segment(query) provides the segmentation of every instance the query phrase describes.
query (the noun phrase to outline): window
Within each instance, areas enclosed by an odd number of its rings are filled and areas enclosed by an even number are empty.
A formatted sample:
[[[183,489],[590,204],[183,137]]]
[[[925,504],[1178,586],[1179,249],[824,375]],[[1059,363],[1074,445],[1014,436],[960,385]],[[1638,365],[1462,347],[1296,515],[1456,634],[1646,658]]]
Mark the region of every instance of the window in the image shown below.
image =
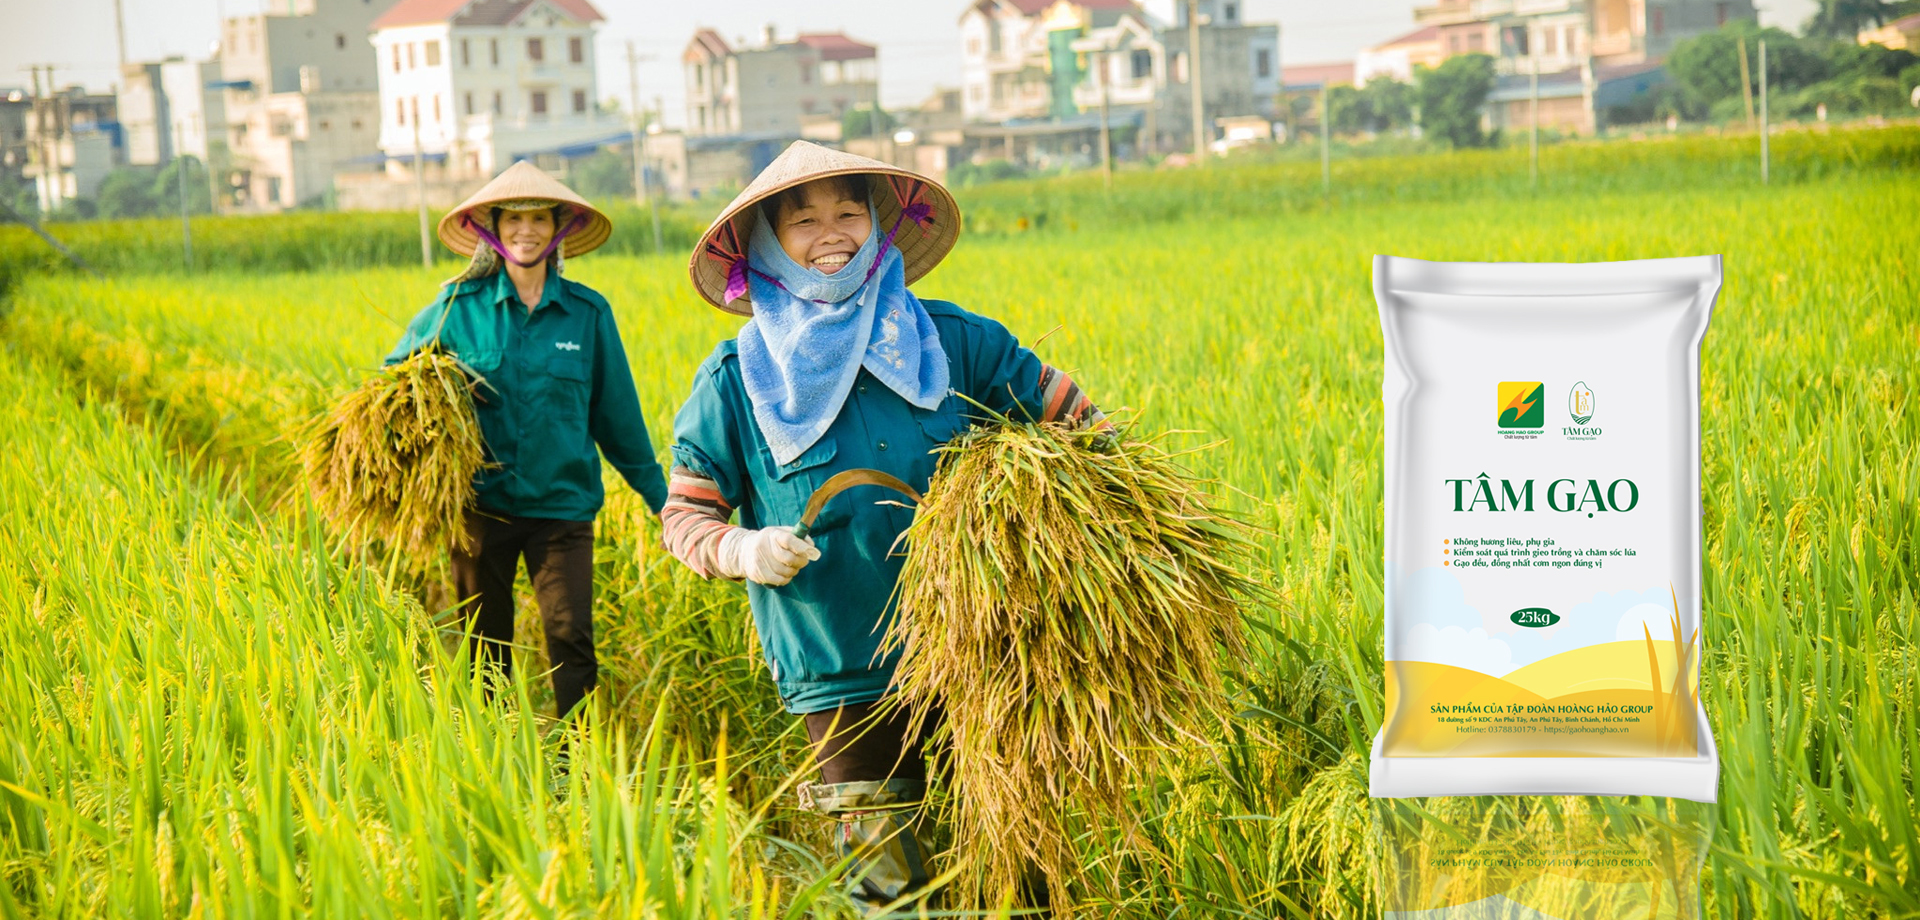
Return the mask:
[[[1715,5],[1716,17],[1716,26],[1722,26],[1727,22],[1729,11],[1729,3],[1722,2]]]
[[[351,120],[351,128],[356,131],[362,129],[363,125],[361,120],[357,118]]]
[[[319,121],[318,126],[321,131],[326,131],[330,130],[330,121],[324,119]]]
[[[1550,29],[1542,31],[1542,52],[1546,54],[1555,54],[1558,50],[1557,46],[1558,30]]]
[[[584,63],[584,43],[582,39],[578,37],[570,37],[568,42],[569,63],[578,64]]]
[[[1002,50],[1002,41],[998,23],[990,19],[987,24],[988,36],[988,49],[990,55],[999,55]]]
[[[1224,5],[1224,20],[1229,24],[1234,23],[1237,19],[1238,7],[1237,3],[1229,2]]]
[[[1652,32],[1657,35],[1664,33],[1664,8],[1656,8],[1651,11],[1652,15]]]
[[[969,57],[979,57],[981,50],[981,41],[976,37],[968,39],[967,44],[966,52]]]
[[[576,90],[572,91],[572,111],[575,113],[585,113],[587,110],[587,93],[583,90]]]
[[[433,117],[437,124],[443,120],[441,101],[441,97],[436,93],[433,97],[432,101]]]
[[[491,108],[492,114],[497,116],[503,114],[503,94],[499,91],[495,91],[492,96],[492,104]]]
[[[408,43],[406,46],[406,57],[407,67],[409,70],[414,69],[418,66],[416,54],[416,43]]]
[[[806,61],[802,61],[798,64],[800,83],[804,85],[812,83],[813,71],[812,63]]]
[[[440,65],[441,61],[441,49],[439,41],[433,40],[425,43],[424,53],[426,66],[431,67],[436,67]]]
[[[541,63],[544,59],[544,53],[543,40],[539,38],[528,38],[526,44],[526,53],[529,60],[536,63]]]
[[[544,115],[547,111],[547,94],[543,91],[535,91],[530,94],[530,104],[532,113],[536,115]]]
[[[402,68],[401,59],[401,50],[400,45],[396,44],[392,46],[392,70],[396,73],[400,72]]]
[[[696,63],[694,66],[694,80],[695,90],[704,91],[705,87],[705,73],[706,69],[703,64]]]
[[[398,124],[403,126],[407,124],[406,115],[406,107],[404,99],[395,99],[396,109],[396,119]]]
[[[1484,36],[1479,33],[1472,33],[1467,36],[1467,47],[1470,52],[1479,52],[1483,51],[1484,45]]]
[[[822,82],[827,85],[836,85],[842,82],[842,63],[835,61],[825,61],[820,66]]]
[[[1507,55],[1528,56],[1528,31],[1526,25],[1508,27],[1502,31],[1502,52]]]
[[[1271,50],[1263,48],[1256,51],[1255,73],[1258,78],[1269,78],[1272,74],[1272,59]]]
[[[1138,80],[1144,80],[1153,75],[1153,53],[1144,48],[1136,48],[1126,56],[1133,66],[1133,79]]]
[[[336,33],[334,38],[335,42],[335,47],[337,50],[346,48],[346,36],[342,33]]]
[[[471,67],[470,40],[463,38],[460,42],[460,65],[463,67]]]
[[[498,39],[489,39],[489,46],[490,66],[497,68],[500,64],[499,47]]]
[[[475,109],[473,93],[467,91],[464,95],[464,114],[470,116],[476,114]]]

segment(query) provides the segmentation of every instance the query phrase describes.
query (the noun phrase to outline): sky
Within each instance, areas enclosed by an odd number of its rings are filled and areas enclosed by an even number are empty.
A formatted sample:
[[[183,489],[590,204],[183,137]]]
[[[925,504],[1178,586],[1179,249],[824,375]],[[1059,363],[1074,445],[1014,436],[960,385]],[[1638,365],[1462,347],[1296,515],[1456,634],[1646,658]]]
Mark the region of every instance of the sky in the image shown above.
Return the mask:
[[[968,0],[687,0],[591,0],[606,18],[596,36],[599,96],[625,101],[629,85],[624,46],[631,40],[642,59],[639,72],[642,98],[663,97],[666,125],[676,127],[684,123],[684,84],[678,57],[697,28],[713,27],[730,41],[746,36],[755,45],[764,26],[772,24],[783,39],[796,33],[841,31],[879,47],[882,100],[888,106],[915,106],[939,86],[957,86],[961,75],[957,20]],[[30,85],[29,65],[53,64],[59,85],[79,82],[96,91],[109,91],[116,79],[113,0],[0,0],[0,89]],[[1352,60],[1357,51],[1413,29],[1412,8],[1434,0],[1242,0],[1246,22],[1280,24],[1282,65]],[[220,17],[256,13],[267,0],[123,0],[129,60],[154,60],[173,55],[205,60],[213,49]],[[1760,0],[1761,22],[1795,29],[1815,9],[1815,0]]]

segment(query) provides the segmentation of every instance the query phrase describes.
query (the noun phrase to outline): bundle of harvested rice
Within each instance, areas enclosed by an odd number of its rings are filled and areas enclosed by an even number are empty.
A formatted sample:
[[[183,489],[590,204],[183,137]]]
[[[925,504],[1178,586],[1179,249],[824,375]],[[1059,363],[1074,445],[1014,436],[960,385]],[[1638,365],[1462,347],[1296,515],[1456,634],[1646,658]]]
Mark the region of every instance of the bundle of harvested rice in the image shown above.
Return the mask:
[[[935,732],[951,745],[947,815],[953,829],[952,859],[972,866],[956,899],[990,907],[1022,885],[1032,868],[1044,873],[1058,909],[1065,885],[1079,876],[1067,819],[1074,809],[1139,841],[1125,801],[1128,788],[1151,780],[1178,748],[1202,742],[1225,714],[1221,665],[1242,653],[1240,605],[1255,589],[1238,568],[1249,546],[1247,526],[1216,511],[1202,485],[1156,439],[1005,420],[952,440],[911,525],[891,644],[904,649],[895,681],[900,701],[922,722],[938,706],[945,718]]]
[[[473,478],[485,463],[482,436],[470,394],[476,380],[452,354],[430,347],[369,377],[310,423],[299,452],[304,477],[320,511],[340,531],[353,539],[382,541],[391,548],[424,556],[444,550],[456,540],[467,544],[462,517],[474,500]]]

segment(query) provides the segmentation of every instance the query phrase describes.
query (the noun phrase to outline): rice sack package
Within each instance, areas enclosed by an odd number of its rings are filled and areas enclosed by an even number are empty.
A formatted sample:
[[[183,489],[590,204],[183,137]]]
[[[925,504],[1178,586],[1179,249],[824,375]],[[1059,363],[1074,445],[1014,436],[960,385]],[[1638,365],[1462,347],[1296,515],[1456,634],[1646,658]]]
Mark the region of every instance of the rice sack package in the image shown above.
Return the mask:
[[[1603,263],[1444,263],[1377,255],[1373,273],[1385,344],[1385,714],[1372,750],[1370,785],[1374,797],[1494,795],[1648,795],[1714,801],[1718,756],[1698,696],[1700,596],[1699,348],[1722,277],[1718,256]]]

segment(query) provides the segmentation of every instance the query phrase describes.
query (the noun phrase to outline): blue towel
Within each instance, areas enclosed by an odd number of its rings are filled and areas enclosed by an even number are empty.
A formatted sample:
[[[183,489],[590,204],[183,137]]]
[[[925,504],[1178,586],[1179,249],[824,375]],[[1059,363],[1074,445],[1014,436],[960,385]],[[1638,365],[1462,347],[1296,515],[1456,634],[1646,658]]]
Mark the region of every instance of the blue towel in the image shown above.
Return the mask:
[[[849,263],[831,275],[798,263],[786,254],[763,216],[757,216],[748,254],[752,318],[737,336],[743,381],[762,435],[778,463],[790,462],[818,440],[837,416],[861,366],[913,406],[928,410],[936,408],[949,393],[949,364],[931,317],[904,283],[904,263],[899,251],[880,239],[877,224]]]

